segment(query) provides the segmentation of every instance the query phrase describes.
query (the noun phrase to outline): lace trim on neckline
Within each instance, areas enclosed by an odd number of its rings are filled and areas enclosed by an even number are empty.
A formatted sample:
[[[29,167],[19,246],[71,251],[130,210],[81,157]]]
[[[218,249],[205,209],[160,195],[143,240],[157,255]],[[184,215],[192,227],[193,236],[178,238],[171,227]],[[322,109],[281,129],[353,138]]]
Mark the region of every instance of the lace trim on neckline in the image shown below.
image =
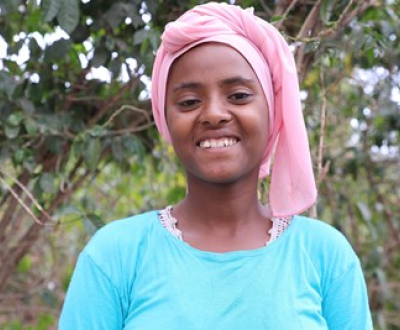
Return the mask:
[[[170,232],[174,236],[180,240],[184,241],[182,232],[177,228],[178,220],[172,216],[172,207],[171,205],[158,212],[158,217],[160,222],[166,230]],[[268,245],[277,239],[290,225],[293,219],[293,215],[289,217],[277,218],[271,218],[272,223],[272,227],[268,230],[269,238],[265,245]]]

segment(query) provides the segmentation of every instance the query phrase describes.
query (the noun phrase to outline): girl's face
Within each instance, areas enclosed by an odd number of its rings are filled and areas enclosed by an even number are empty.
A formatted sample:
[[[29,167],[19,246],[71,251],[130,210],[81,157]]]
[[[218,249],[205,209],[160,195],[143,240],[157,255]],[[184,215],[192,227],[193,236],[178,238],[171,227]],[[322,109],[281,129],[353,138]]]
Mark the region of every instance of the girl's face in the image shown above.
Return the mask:
[[[169,74],[166,97],[166,114],[168,127],[174,148],[186,171],[189,182],[199,180],[211,183],[231,183],[249,178],[258,177],[259,168],[267,145],[268,131],[268,106],[261,86],[257,77],[251,67],[242,55],[232,48],[226,45],[217,43],[205,43],[193,48],[174,61]]]

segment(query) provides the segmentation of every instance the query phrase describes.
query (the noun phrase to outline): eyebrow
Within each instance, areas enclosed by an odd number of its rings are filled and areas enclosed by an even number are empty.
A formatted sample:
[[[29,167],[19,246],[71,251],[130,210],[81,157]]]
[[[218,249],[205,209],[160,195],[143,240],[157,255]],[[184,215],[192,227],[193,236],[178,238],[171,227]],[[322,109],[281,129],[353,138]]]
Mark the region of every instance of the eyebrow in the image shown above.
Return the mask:
[[[222,86],[231,85],[242,84],[251,85],[256,83],[254,79],[245,78],[241,76],[237,76],[225,79],[224,79],[218,84]]]
[[[221,80],[218,84],[218,85],[222,86],[226,86],[240,84],[252,85],[256,83],[257,82],[253,79],[245,78],[241,76],[234,76],[236,77],[232,77]],[[180,91],[178,90],[193,89],[198,89],[202,87],[203,85],[202,83],[194,82],[184,82],[174,87],[173,92]]]
[[[192,89],[197,89],[201,87],[202,85],[201,83],[193,82],[189,82],[185,83],[182,83],[173,88],[173,92],[175,92],[179,90]]]

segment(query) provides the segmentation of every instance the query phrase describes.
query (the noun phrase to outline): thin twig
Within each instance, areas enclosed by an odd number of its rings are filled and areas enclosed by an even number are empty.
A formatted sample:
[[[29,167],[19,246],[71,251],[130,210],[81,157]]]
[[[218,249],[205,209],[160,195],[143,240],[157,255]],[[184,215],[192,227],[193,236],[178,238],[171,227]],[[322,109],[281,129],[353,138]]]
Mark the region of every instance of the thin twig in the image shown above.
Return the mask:
[[[314,5],[311,11],[307,17],[300,30],[297,36],[297,39],[305,37],[313,24],[313,22],[315,22],[317,15],[319,12],[319,8],[321,4],[321,0],[318,0]]]
[[[98,96],[91,95],[87,96],[78,96],[68,95],[67,94],[66,99],[73,102],[85,102],[90,101],[88,102],[98,101],[102,101],[102,98]]]
[[[43,226],[44,224],[43,222],[38,219],[31,209],[27,206],[13,189],[2,177],[1,175],[0,177],[0,181],[18,202],[26,211],[33,219],[37,224]]]
[[[341,25],[344,20],[344,19],[354,3],[354,0],[350,0],[341,14],[337,20],[335,21],[333,26],[328,29],[321,31],[321,33],[319,34],[321,37],[325,37],[335,32]],[[351,14],[353,15],[348,15],[351,17],[355,16],[355,14]]]
[[[27,187],[22,184],[17,178],[13,178],[13,179],[16,183],[25,193],[28,197],[42,214],[49,220],[51,220],[51,216],[45,211],[41,205],[34,197]]]
[[[50,215],[46,212],[42,206],[36,199],[25,185],[21,183],[18,179],[7,175],[3,172],[0,172],[0,180],[2,176],[7,176],[15,182],[19,188],[21,188],[31,201],[44,216],[49,220],[51,220],[51,219]],[[12,194],[13,189],[9,185],[9,189]],[[24,205],[29,208],[23,201],[21,205],[24,206]],[[2,180],[3,184],[6,181]]]
[[[102,126],[103,127],[107,127],[115,118],[117,116],[122,112],[126,110],[131,110],[129,111],[137,112],[143,115],[144,115],[147,120],[147,122],[153,124],[151,121],[151,120],[148,113],[144,110],[132,105],[125,105],[127,104],[123,105],[114,113],[110,117]]]
[[[119,90],[119,92],[112,97],[111,98],[91,119],[88,124],[88,128],[96,124],[103,116],[106,112],[108,112],[117,101],[122,98],[122,97],[127,90],[134,87],[138,84],[138,79],[134,79],[136,80],[132,80],[129,82]]]
[[[317,169],[318,171],[318,183],[320,183],[322,179],[323,175],[323,163],[325,143],[326,126],[327,104],[327,100],[325,86],[324,74],[322,65],[321,64],[320,75],[320,82],[322,93],[321,92],[322,98],[321,112],[320,119],[320,135],[318,153]]]
[[[296,4],[297,4],[298,0],[292,0],[292,1],[288,6],[282,16],[282,19],[274,24],[274,26],[278,29],[280,29],[284,21],[287,17],[290,12]]]
[[[306,37],[310,37],[309,32],[317,25],[319,9],[321,4],[321,0],[318,0],[314,5],[311,11],[307,17],[298,34],[297,35],[296,39],[302,39]],[[306,70],[304,66],[305,48],[304,42],[296,51],[296,65],[300,74],[299,75],[299,79],[302,80]]]
[[[327,103],[326,90],[325,86],[324,73],[322,65],[321,64],[320,73],[320,81],[322,100],[320,118],[320,132],[318,153],[317,160],[317,186],[319,186],[322,181],[325,177],[329,169],[329,162],[324,167],[323,163],[325,144],[326,125]],[[309,213],[313,217],[317,217],[317,209],[315,204]]]
[[[265,2],[264,0],[260,0],[260,3],[263,9],[267,14],[271,16],[272,15],[272,11]]]
[[[138,126],[132,127],[133,128],[128,128],[112,131],[106,132],[105,135],[123,135],[129,133],[137,133],[147,129],[153,126],[155,122],[152,122]]]

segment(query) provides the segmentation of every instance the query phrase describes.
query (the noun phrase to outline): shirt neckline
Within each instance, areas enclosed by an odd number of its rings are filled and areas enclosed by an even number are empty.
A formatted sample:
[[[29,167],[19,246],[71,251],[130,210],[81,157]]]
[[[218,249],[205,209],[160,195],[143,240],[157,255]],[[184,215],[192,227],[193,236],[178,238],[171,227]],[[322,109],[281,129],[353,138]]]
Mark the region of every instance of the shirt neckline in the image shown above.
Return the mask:
[[[292,221],[290,225],[279,237],[279,238],[267,245],[259,248],[247,250],[237,250],[225,252],[217,252],[211,251],[201,250],[192,246],[176,237],[169,232],[162,224],[159,219],[158,215],[161,210],[156,210],[153,215],[154,215],[153,221],[156,223],[155,226],[168,241],[171,242],[178,248],[191,253],[199,257],[211,260],[226,261],[233,260],[238,258],[249,257],[253,257],[272,252],[287,241],[288,237],[290,236],[297,226],[299,216],[294,215]]]

